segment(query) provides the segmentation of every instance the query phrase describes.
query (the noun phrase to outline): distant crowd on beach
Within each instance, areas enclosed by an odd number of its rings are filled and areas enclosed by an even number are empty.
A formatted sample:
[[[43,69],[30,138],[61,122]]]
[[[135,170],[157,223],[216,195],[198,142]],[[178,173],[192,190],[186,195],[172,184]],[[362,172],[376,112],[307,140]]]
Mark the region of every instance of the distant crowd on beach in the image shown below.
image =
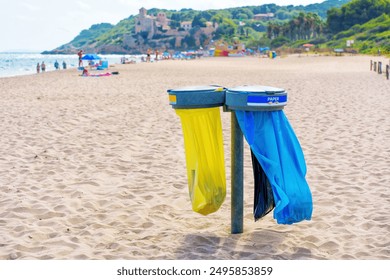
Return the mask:
[[[43,60],[41,64],[38,62],[36,66],[36,71],[38,75],[41,71],[42,73],[46,72],[46,65],[44,61]],[[54,67],[56,70],[60,70],[60,65],[58,61],[56,60],[54,63]],[[62,63],[62,67],[63,69],[67,69],[67,64],[64,60]]]
[[[175,51],[177,52],[169,51],[161,51],[157,49],[153,50],[149,48],[146,52],[145,54],[138,56],[133,56],[129,57],[123,56],[121,59],[121,64],[133,64],[138,62],[136,61],[145,62],[157,62],[162,60],[179,59],[183,60],[184,59],[191,59],[200,58],[206,54],[203,50],[195,51]]]

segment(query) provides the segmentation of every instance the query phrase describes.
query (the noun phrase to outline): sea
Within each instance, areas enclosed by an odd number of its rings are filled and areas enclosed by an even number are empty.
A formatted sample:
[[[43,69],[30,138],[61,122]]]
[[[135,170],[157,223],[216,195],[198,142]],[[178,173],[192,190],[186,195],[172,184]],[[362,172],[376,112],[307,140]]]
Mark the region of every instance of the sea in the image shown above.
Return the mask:
[[[18,52],[0,52],[0,77],[10,77],[15,76],[35,74],[36,70],[37,63],[42,64],[40,63],[44,62],[46,66],[46,71],[55,71],[54,63],[58,61],[61,70],[63,62],[65,62],[67,66],[67,69],[72,68],[78,67],[78,58],[77,54],[71,55],[44,55],[39,53],[29,52],[24,53]],[[121,63],[121,59],[125,56],[121,55],[99,55],[102,59],[108,61],[109,65]]]

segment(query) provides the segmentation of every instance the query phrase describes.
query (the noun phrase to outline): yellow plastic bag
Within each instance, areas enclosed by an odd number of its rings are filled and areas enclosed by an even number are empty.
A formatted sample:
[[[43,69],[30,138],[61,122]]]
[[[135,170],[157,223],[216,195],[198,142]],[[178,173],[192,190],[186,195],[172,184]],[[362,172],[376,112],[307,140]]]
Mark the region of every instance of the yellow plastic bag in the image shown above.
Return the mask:
[[[180,116],[183,132],[185,149],[189,192],[193,211],[205,215],[212,213],[218,210],[225,198],[226,194],[226,184],[223,145],[221,120],[219,106],[212,108],[190,109],[176,109],[176,113]]]

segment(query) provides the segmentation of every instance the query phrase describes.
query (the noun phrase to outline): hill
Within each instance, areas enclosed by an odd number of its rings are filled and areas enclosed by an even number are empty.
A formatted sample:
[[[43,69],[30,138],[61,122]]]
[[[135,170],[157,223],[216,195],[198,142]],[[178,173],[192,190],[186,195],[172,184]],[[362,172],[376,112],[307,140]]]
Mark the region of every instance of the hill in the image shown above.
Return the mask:
[[[331,47],[335,47],[340,48],[344,46],[346,41],[353,41],[354,43],[353,47],[357,49],[362,53],[367,53],[376,54],[379,48],[382,53],[390,54],[390,15],[382,14],[382,15],[367,22],[363,24],[357,24],[345,31],[340,32],[333,36],[333,40],[330,41],[327,45]]]
[[[116,26],[106,23],[96,24],[83,31],[70,42],[50,51],[43,53],[75,53],[80,48],[87,52],[110,53],[145,53],[148,48],[155,48],[173,50],[181,50],[192,48],[206,47],[213,40],[223,39],[229,43],[238,38],[248,47],[255,47],[263,43],[262,39],[270,22],[280,24],[287,22],[297,17],[302,13],[311,13],[317,15],[319,19],[325,20],[328,9],[338,7],[351,1],[349,0],[329,0],[322,3],[303,6],[280,6],[273,4],[269,4],[258,6],[250,6],[217,10],[198,11],[190,9],[183,9],[179,11],[159,9],[151,9],[144,14],[134,15],[122,20]]]
[[[363,53],[376,53],[380,49],[385,53],[390,53],[390,0],[353,0],[353,1],[345,5],[338,9],[334,8],[328,11],[327,23],[329,30],[329,41],[326,45],[333,47],[340,47],[345,46],[345,42],[352,39],[354,42],[354,47]]]
[[[285,23],[269,23],[267,33],[269,45],[274,48],[281,48],[290,49],[301,48],[304,44],[309,43],[315,45],[317,50],[335,48],[348,48],[351,52],[355,52],[376,54],[379,48],[382,53],[390,54],[390,23],[389,19],[390,13],[390,0],[354,0],[338,8],[331,8],[327,14],[326,22],[319,20],[315,14],[308,13],[306,14],[302,13],[297,17]]]

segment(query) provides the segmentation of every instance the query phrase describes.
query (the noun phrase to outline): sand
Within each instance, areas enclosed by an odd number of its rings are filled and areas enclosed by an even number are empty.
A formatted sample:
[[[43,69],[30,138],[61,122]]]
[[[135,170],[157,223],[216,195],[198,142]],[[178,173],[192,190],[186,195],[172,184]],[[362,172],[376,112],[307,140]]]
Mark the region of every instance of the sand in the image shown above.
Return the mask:
[[[0,78],[0,191],[0,259],[45,259],[68,260],[93,259],[286,259],[345,260],[390,259],[390,81],[370,70],[370,58],[388,64],[388,59],[363,56],[289,56],[273,60],[264,58],[206,58],[190,61],[168,61],[111,66],[108,71],[119,71],[119,75],[97,78],[84,78],[74,69],[20,77]],[[292,225],[278,225],[270,214],[256,223],[253,218],[253,177],[248,144],[244,146],[245,197],[244,234],[230,235],[230,113],[222,113],[227,182],[227,197],[220,210],[206,217],[192,211],[188,193],[184,149],[180,120],[168,103],[167,90],[183,86],[216,84],[228,87],[259,84],[285,88],[289,93],[289,103],[284,109],[302,145],[308,170],[307,179],[313,195],[314,209],[312,220]]]

